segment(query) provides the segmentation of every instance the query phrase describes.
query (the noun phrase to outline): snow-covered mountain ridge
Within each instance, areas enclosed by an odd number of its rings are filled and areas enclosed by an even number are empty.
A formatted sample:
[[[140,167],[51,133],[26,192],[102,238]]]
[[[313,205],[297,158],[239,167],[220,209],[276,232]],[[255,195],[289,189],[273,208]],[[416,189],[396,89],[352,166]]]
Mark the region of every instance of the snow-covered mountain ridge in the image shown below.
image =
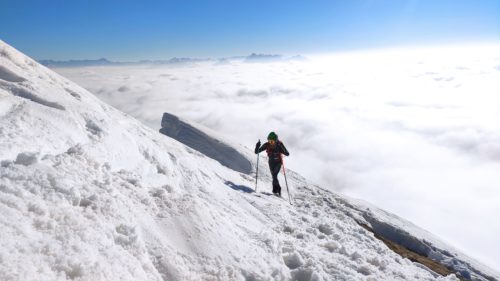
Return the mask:
[[[258,192],[253,192],[254,177],[237,172],[174,140],[151,130],[136,120],[100,101],[87,91],[49,70],[0,41],[0,224],[2,228],[0,243],[0,280],[346,280],[456,280],[456,276],[441,277],[422,266],[399,256],[360,224],[365,224],[380,234],[397,236],[443,261],[455,266],[465,280],[498,280],[496,273],[451,250],[411,224],[365,203],[345,198],[310,184],[296,173],[287,170],[288,181],[292,191],[294,205],[263,192],[271,185],[265,162],[261,161]],[[237,145],[233,146],[250,160],[255,169],[254,154]]]

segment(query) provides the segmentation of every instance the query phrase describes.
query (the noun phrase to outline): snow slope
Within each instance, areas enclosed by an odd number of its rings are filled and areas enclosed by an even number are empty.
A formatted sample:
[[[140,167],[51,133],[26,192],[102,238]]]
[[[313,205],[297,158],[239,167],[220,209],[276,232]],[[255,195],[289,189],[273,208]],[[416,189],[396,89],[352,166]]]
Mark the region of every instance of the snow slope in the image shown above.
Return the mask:
[[[203,131],[178,118],[178,117],[168,113],[164,113],[162,119],[160,132],[187,145],[188,146],[217,161],[223,165],[241,173],[248,174],[252,174],[252,162],[249,160],[230,145],[226,144],[219,138],[215,138],[208,135]]]
[[[262,160],[258,194],[253,191],[255,177],[237,172],[170,138],[153,131],[134,119],[103,103],[87,91],[42,66],[0,40],[0,228],[0,280],[458,280],[454,275],[441,277],[397,254],[359,224],[378,212],[312,185],[292,171],[286,171],[294,200],[294,207],[286,201],[269,195],[270,177]],[[463,272],[478,280],[488,280],[484,276],[497,274],[488,268],[477,269],[465,268]],[[256,166],[250,151],[240,151]],[[391,215],[388,224],[403,221]],[[451,258],[457,262],[465,257]]]

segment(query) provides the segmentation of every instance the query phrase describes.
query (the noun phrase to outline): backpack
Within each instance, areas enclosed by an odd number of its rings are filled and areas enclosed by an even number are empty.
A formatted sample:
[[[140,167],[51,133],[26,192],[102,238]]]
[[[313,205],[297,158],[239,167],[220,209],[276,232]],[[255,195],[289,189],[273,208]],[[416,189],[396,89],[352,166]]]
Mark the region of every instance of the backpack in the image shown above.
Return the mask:
[[[269,159],[272,159],[276,161],[280,161],[281,163],[281,141],[278,140],[276,143],[275,147],[273,148],[272,149],[270,145],[267,146],[266,150],[267,156],[268,154]]]

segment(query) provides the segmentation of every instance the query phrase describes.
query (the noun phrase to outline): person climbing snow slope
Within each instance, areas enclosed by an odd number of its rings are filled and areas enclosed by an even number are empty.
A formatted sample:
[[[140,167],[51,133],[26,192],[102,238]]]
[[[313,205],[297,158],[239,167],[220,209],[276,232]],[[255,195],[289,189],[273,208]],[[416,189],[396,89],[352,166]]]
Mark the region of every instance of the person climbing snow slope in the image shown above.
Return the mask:
[[[286,148],[282,142],[278,140],[278,135],[274,132],[270,132],[267,138],[268,141],[261,146],[260,140],[256,143],[255,152],[257,154],[265,150],[266,150],[269,160],[268,159],[269,166],[272,176],[273,182],[272,180],[273,188],[273,194],[281,197],[281,188],[278,179],[278,175],[282,166],[282,154],[289,156],[289,153]]]

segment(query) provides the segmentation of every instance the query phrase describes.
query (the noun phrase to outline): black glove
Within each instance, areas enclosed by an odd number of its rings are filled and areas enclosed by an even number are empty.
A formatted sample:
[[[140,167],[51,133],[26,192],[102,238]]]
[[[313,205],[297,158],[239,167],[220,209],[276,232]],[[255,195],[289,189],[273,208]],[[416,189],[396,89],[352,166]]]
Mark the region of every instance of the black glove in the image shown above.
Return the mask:
[[[260,139],[256,144],[255,151],[256,155],[258,152],[259,147],[260,149],[261,144]]]

